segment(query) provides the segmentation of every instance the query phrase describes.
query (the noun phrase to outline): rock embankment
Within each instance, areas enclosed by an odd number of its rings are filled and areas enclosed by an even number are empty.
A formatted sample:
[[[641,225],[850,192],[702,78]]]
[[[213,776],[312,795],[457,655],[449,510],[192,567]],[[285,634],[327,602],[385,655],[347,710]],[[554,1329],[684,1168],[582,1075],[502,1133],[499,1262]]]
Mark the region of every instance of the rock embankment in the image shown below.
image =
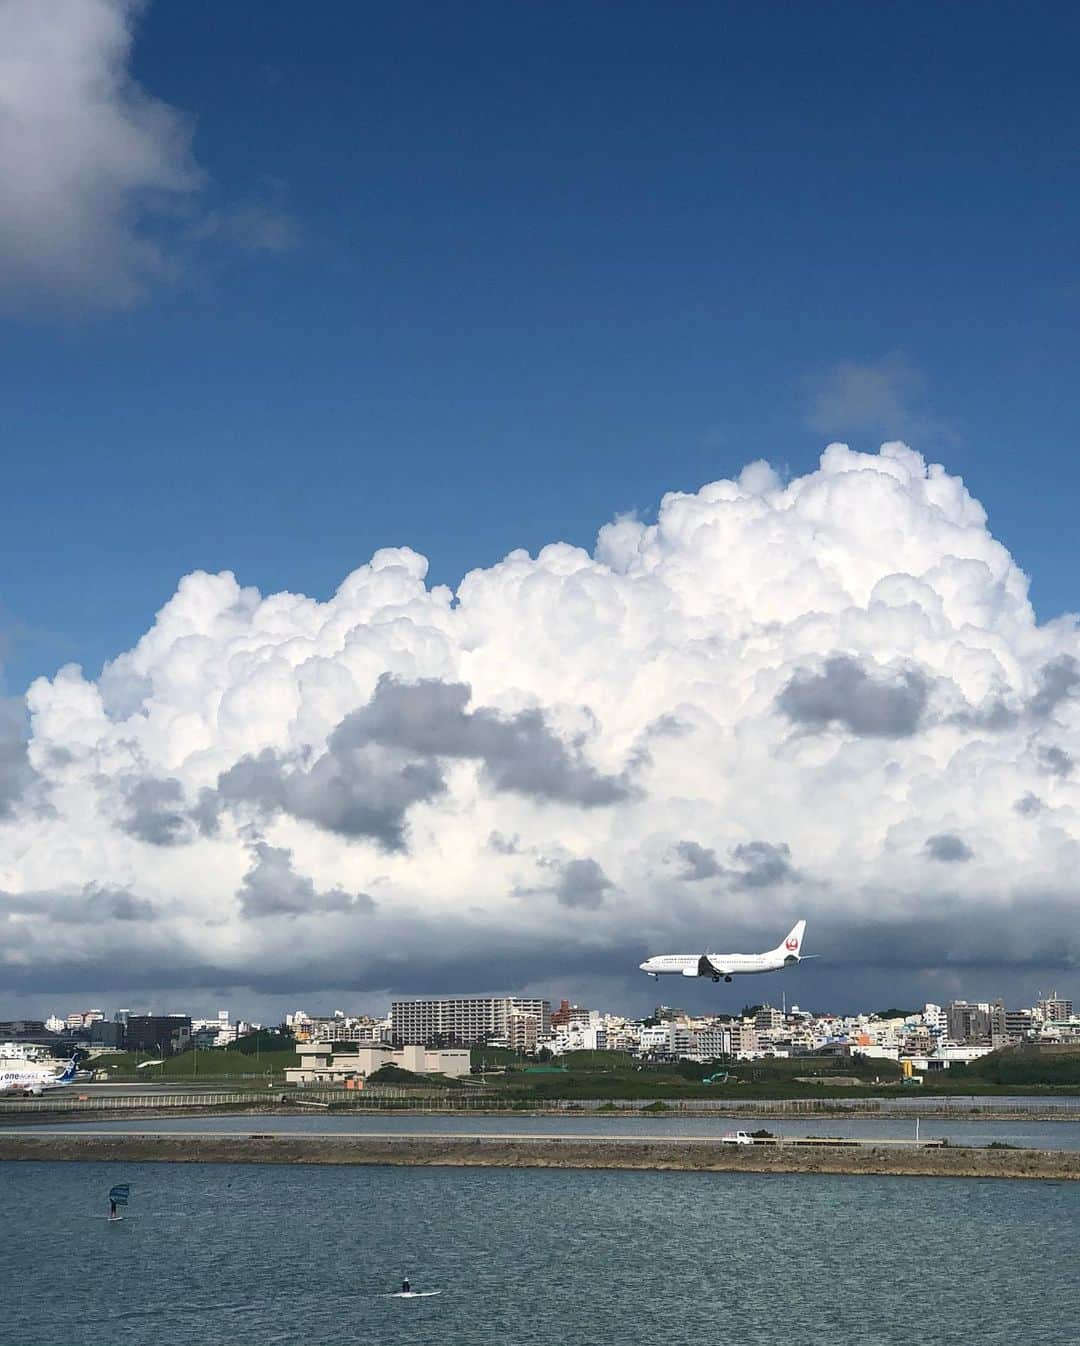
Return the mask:
[[[599,1169],[812,1173],[1080,1180],[1080,1152],[861,1144],[828,1148],[760,1145],[749,1147],[724,1146],[713,1140],[622,1139],[483,1136],[330,1136],[119,1133],[103,1134],[29,1132],[0,1134],[0,1160],[219,1163],[536,1167]]]

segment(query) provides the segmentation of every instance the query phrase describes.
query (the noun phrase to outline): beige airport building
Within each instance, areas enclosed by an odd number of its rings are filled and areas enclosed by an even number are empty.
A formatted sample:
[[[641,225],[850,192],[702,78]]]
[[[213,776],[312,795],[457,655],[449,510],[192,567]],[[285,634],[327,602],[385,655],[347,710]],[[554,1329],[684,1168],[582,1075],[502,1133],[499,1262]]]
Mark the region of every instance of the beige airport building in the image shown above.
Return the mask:
[[[362,1081],[385,1065],[393,1065],[419,1075],[436,1073],[453,1078],[469,1076],[472,1055],[468,1049],[429,1049],[419,1045],[408,1045],[398,1048],[375,1044],[336,1050],[337,1044],[326,1042],[300,1042],[295,1046],[300,1059],[299,1067],[286,1069],[285,1082],[298,1085],[313,1084],[345,1085],[348,1081]]]

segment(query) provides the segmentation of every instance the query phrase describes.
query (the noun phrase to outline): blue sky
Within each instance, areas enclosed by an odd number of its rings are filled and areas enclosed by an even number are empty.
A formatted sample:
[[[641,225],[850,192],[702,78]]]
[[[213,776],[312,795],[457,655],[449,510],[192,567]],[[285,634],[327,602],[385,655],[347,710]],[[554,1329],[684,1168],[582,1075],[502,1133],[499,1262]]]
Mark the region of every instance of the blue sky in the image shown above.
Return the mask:
[[[804,918],[820,962],[806,973],[836,1004],[858,1004],[885,983],[891,1000],[1008,997],[1023,1005],[1080,966],[1074,875],[1080,857],[1080,621],[1048,622],[1077,609],[1078,11],[1063,5],[166,3],[166,0],[0,0],[0,917],[15,929],[6,983],[28,1006],[78,992],[112,1004],[530,989],[646,1008],[655,990],[636,970],[650,952],[758,947]],[[425,588],[405,545],[430,558],[429,583],[455,585],[473,570],[456,606]],[[558,539],[589,548],[609,520],[596,561],[548,547]],[[996,537],[1030,578],[1040,627],[1023,602],[1023,583]]]
[[[1075,331],[1080,308],[1075,50],[1080,16],[1066,6],[732,5],[297,5],[260,3],[149,5],[137,25],[132,72],[144,89],[192,119],[202,210],[247,203],[281,226],[272,247],[184,249],[168,275],[127,308],[23,301],[0,318],[5,504],[0,547],[0,616],[8,693],[71,659],[93,672],[133,642],[187,570],[232,568],[245,583],[324,595],[378,546],[407,543],[431,557],[433,579],[454,583],[467,568],[559,538],[591,546],[597,527],[618,511],[652,512],[664,490],[693,488],[761,456],[801,473],[835,436],[867,449],[898,435],[963,477],[1032,581],[1042,616],[1076,607]],[[176,222],[158,217],[139,228],[168,237]]]

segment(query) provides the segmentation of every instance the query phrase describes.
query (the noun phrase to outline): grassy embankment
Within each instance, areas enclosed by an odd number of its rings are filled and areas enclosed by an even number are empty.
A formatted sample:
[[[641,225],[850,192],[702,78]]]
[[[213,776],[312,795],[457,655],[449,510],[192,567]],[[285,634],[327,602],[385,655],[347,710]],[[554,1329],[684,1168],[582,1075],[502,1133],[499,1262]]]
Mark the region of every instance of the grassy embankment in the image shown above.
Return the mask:
[[[241,1088],[256,1088],[271,1084],[284,1084],[284,1070],[300,1064],[294,1050],[262,1051],[250,1054],[229,1048],[219,1049],[188,1051],[166,1059],[161,1063],[137,1068],[140,1062],[147,1060],[146,1054],[116,1053],[96,1057],[87,1065],[95,1071],[107,1071],[110,1082],[125,1083],[229,1083]]]

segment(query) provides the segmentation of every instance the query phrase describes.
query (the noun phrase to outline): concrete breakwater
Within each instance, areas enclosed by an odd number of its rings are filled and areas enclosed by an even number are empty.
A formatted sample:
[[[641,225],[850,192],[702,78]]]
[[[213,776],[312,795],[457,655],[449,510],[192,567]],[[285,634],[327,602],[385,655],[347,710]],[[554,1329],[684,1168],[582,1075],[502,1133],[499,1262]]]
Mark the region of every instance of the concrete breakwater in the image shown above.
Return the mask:
[[[596,1169],[810,1173],[1070,1180],[1080,1180],[1080,1152],[992,1149],[852,1142],[825,1146],[780,1145],[724,1146],[714,1138],[674,1139],[448,1135],[314,1136],[204,1133],[166,1134],[133,1131],[104,1134],[35,1131],[0,1135],[0,1161],[57,1161],[223,1163],[533,1167]]]

